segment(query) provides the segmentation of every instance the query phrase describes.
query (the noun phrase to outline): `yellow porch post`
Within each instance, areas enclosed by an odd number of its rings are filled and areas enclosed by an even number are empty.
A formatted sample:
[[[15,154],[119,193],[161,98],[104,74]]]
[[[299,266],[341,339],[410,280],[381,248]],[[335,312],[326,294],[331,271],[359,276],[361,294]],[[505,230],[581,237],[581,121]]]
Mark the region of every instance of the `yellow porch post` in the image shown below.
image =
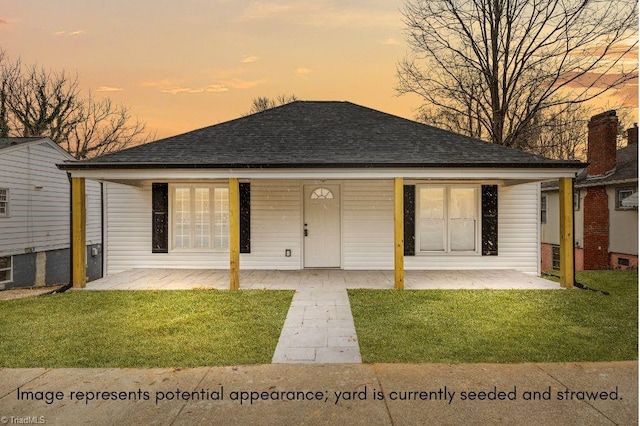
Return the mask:
[[[229,237],[230,259],[230,290],[239,290],[239,245],[240,241],[239,210],[239,182],[237,178],[229,178]]]
[[[572,288],[575,281],[574,258],[574,248],[573,201],[573,178],[562,178],[559,180],[560,228],[560,284],[566,288]]]
[[[404,289],[404,199],[403,178],[395,178],[394,181],[394,262],[395,277],[394,284],[395,289],[401,290]]]
[[[71,215],[71,238],[72,274],[72,284],[74,288],[84,288],[86,284],[86,233],[85,178],[71,178],[71,206],[72,210]]]

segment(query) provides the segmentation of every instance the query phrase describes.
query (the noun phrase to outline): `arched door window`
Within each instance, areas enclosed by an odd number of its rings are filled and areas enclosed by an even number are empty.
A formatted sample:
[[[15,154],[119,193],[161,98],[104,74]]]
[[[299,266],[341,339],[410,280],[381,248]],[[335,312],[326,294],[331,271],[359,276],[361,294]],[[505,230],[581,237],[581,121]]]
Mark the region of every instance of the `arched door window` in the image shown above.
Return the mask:
[[[311,193],[310,198],[313,199],[333,199],[334,197],[333,193],[328,189],[323,187],[318,187],[320,188],[317,188]]]

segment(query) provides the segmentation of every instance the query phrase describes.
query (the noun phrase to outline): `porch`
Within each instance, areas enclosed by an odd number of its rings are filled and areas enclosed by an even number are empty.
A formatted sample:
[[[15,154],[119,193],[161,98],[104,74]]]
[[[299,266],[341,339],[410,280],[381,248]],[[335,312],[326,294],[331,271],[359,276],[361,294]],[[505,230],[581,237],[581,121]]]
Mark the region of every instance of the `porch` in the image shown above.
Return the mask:
[[[333,269],[274,270],[239,270],[240,289],[288,289],[317,288],[338,289],[351,288],[394,289],[394,270],[372,270],[360,271]],[[521,289],[561,289],[558,283],[512,270],[495,270],[453,270],[405,271],[405,289],[414,290],[457,289],[489,289],[498,290]],[[229,270],[205,269],[132,269],[87,283],[85,290],[148,290],[229,289]]]

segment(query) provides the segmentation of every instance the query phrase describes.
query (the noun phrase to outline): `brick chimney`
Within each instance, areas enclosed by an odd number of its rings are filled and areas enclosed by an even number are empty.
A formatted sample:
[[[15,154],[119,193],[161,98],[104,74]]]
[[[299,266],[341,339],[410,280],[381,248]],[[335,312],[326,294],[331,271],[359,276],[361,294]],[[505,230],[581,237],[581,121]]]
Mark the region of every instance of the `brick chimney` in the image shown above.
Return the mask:
[[[584,236],[584,268],[588,270],[610,269],[609,240],[609,209],[608,196],[605,185],[587,186],[584,204],[583,232]],[[600,176],[615,169],[616,165],[616,144],[618,120],[615,111],[609,111],[604,113],[593,116],[589,122],[588,147],[588,163],[587,172],[588,176]]]
[[[613,170],[616,165],[616,144],[618,121],[615,110],[611,110],[594,116],[591,119],[588,126],[588,152],[587,161],[589,164],[587,170],[588,176],[596,176],[605,174]]]
[[[627,131],[628,145],[637,145],[638,141],[638,124],[634,122],[634,127],[628,129]]]

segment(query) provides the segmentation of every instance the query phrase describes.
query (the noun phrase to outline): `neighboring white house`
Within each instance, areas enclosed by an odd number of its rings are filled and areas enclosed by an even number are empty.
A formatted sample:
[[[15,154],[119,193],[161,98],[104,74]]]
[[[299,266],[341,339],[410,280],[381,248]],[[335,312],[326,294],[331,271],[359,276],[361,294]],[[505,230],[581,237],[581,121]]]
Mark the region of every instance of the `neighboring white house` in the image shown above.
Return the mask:
[[[70,281],[70,184],[67,173],[57,168],[56,163],[74,160],[70,155],[48,138],[0,138],[0,289],[65,284]],[[87,214],[87,270],[89,279],[94,279],[102,276],[101,218],[101,185],[97,182],[89,182],[86,186]]]
[[[512,269],[535,275],[540,273],[539,181],[572,177],[583,166],[580,162],[552,160],[466,137],[347,102],[298,102],[91,160],[61,164],[73,177],[104,181],[105,263],[107,276],[132,268],[230,268],[230,234],[230,199],[239,199],[239,264],[242,269],[284,269],[323,268],[397,270],[400,256],[405,269]]]

